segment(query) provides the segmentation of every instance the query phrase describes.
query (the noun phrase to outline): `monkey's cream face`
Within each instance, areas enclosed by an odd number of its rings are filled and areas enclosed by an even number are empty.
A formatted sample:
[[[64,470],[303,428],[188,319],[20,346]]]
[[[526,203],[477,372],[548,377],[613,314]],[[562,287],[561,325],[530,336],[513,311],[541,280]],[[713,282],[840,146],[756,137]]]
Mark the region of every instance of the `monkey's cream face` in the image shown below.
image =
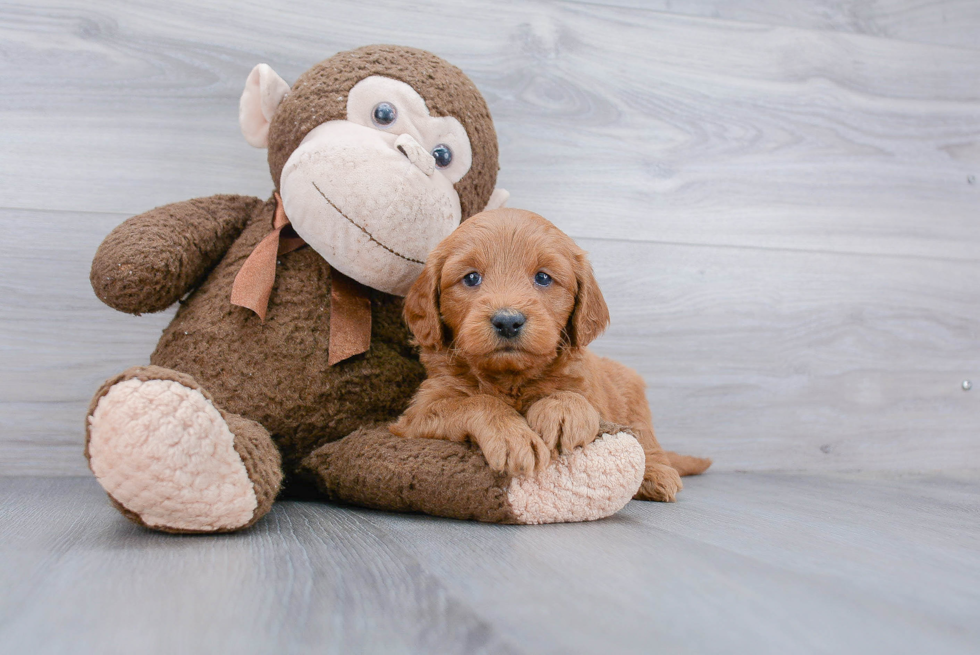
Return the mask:
[[[470,169],[472,153],[464,127],[453,117],[431,117],[423,99],[409,84],[374,75],[358,82],[348,94],[347,120],[328,121],[313,129],[289,158],[283,170],[279,186],[286,213],[296,232],[334,268],[366,285],[392,294],[404,295],[419,274],[430,250],[461,223],[460,201],[453,186]]]

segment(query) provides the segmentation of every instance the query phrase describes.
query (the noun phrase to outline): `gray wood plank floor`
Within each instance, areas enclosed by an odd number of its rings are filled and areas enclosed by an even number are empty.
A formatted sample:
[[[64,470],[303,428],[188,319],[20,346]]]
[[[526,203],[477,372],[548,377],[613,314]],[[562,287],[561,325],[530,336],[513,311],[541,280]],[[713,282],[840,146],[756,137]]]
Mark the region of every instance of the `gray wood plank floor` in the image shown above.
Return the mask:
[[[980,645],[980,476],[879,477],[837,474],[717,473],[689,480],[676,505],[633,502],[616,517],[595,523],[528,527],[494,526],[298,502],[279,503],[268,517],[246,533],[212,537],[178,537],[149,532],[127,522],[111,508],[95,482],[88,478],[0,479],[0,651],[14,653],[260,653],[277,652],[368,653],[976,653]]]

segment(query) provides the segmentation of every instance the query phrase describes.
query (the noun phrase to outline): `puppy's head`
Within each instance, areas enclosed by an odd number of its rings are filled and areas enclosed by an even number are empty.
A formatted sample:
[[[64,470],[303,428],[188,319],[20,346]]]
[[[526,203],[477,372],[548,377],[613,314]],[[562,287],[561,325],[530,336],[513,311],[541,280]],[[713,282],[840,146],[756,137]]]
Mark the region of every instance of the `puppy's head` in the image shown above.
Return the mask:
[[[517,209],[498,209],[476,215],[463,223],[431,252],[423,271],[405,298],[405,319],[420,345],[427,350],[445,350],[451,345],[470,362],[489,371],[523,371],[554,359],[562,347],[583,347],[604,331],[610,317],[585,252],[555,226],[537,214]]]

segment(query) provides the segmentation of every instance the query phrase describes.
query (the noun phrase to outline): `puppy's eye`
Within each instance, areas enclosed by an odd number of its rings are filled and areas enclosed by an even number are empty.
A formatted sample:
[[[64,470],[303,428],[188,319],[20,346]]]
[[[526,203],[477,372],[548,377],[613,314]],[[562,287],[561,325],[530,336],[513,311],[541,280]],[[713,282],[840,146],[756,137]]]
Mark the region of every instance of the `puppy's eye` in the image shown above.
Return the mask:
[[[381,127],[387,127],[394,123],[397,117],[397,110],[390,102],[380,102],[374,108],[372,114],[372,118],[375,124]]]
[[[550,286],[552,282],[552,277],[543,271],[539,271],[534,277],[534,280],[537,285],[544,287]]]
[[[440,144],[433,149],[431,153],[435,161],[437,167],[444,168],[450,165],[452,161],[452,153],[448,146]]]
[[[482,281],[482,277],[479,273],[475,272],[471,272],[462,278],[462,281],[465,286],[472,287],[478,286]]]

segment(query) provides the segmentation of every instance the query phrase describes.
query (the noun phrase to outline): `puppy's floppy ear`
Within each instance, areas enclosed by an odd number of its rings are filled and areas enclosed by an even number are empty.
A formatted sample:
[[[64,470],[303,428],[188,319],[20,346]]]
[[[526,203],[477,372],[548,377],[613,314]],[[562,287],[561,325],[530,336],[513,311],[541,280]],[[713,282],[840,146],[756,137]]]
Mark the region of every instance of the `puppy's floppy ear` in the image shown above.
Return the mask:
[[[600,335],[608,325],[610,320],[608,308],[603,297],[590,264],[584,251],[578,251],[574,259],[578,288],[574,307],[568,323],[567,332],[572,347],[584,347]]]
[[[445,341],[439,303],[440,283],[442,268],[446,258],[437,248],[429,256],[421,274],[413,284],[405,298],[403,315],[408,326],[421,347],[434,349],[440,349]]]

